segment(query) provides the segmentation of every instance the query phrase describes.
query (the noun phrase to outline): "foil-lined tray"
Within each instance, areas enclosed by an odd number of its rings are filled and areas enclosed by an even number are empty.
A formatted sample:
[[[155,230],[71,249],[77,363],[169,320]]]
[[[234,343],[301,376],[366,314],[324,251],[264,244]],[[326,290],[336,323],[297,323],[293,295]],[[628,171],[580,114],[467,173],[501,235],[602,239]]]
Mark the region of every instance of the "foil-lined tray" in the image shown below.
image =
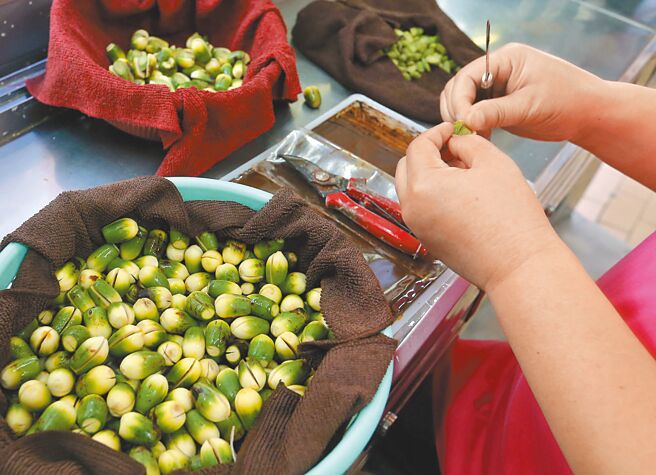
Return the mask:
[[[304,128],[293,131],[280,142],[225,178],[232,181],[274,193],[283,186],[291,187],[321,214],[334,222],[359,247],[377,278],[397,318],[395,336],[400,339],[411,331],[413,326],[438,298],[445,288],[446,274],[452,274],[442,263],[430,257],[425,258],[408,256],[388,246],[360,228],[340,213],[324,207],[323,200],[297,172],[277,156],[281,152],[304,157],[330,172],[346,177],[366,178],[372,191],[397,201],[393,176],[397,163],[414,137],[424,128],[361,96],[352,96],[350,100]]]

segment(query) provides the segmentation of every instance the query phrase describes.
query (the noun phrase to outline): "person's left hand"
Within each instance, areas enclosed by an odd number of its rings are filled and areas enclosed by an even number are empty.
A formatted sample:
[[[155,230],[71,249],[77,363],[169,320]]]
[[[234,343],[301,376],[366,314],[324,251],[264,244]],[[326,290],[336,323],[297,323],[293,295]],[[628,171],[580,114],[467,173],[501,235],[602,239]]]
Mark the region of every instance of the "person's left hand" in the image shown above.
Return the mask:
[[[443,123],[419,135],[408,147],[406,157],[400,160],[396,172],[396,186],[405,222],[432,254],[464,277],[483,289],[488,290],[496,285],[527,260],[559,242],[540,204],[515,163],[489,141],[477,135],[453,136],[453,124]],[[439,153],[448,141],[448,153]]]

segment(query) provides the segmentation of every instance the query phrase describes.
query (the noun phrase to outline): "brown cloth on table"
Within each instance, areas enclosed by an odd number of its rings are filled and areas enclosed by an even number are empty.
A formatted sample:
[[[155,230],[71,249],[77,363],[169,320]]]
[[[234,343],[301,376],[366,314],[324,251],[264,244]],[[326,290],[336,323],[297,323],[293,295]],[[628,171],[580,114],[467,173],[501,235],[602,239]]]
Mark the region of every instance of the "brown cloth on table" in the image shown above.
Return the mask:
[[[317,0],[300,11],[292,32],[293,41],[298,50],[325,70],[345,87],[366,95],[403,114],[416,119],[432,123],[441,122],[439,106],[439,95],[449,79],[454,76],[436,67],[416,80],[406,81],[391,60],[380,51],[397,41],[394,28],[407,29],[414,26],[423,27],[427,34],[438,34],[449,55],[459,66],[463,66],[484,53],[438,6],[435,0],[341,0],[335,1]]]
[[[5,365],[9,358],[9,338],[45,308],[58,293],[58,284],[52,272],[73,256],[85,256],[102,243],[101,226],[127,215],[148,227],[175,227],[192,236],[204,230],[214,230],[221,239],[238,239],[251,244],[266,238],[285,238],[298,251],[299,269],[307,273],[308,286],[322,286],[322,308],[327,322],[336,335],[334,340],[301,344],[301,351],[318,369],[303,398],[281,386],[269,398],[255,427],[248,434],[239,450],[237,463],[232,466],[221,465],[205,469],[200,473],[265,473],[296,474],[305,472],[317,462],[336,432],[373,397],[391,359],[396,343],[378,333],[392,322],[392,315],[376,280],[359,251],[347,241],[334,225],[319,216],[289,189],[282,189],[261,211],[256,212],[238,203],[222,201],[183,201],[175,186],[168,180],[156,177],[144,177],[82,191],[65,192],[3,240],[2,247],[12,241],[21,242],[31,247],[11,287],[0,292],[0,364]],[[116,452],[86,437],[70,432],[46,432],[15,439],[4,418],[0,417],[0,474],[80,474],[145,473],[143,467],[123,453]],[[7,407],[7,391],[0,394],[0,414],[5,415]]]

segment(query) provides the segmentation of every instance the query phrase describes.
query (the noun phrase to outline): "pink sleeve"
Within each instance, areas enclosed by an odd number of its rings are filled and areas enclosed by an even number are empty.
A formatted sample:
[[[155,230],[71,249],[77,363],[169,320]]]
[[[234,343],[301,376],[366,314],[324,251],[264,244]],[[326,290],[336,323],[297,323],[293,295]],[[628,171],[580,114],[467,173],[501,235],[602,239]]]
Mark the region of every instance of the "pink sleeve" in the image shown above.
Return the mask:
[[[508,475],[533,474],[555,475],[572,473],[549,428],[508,344],[504,342],[459,340],[451,355],[447,396],[435,393],[434,410],[436,423],[437,445],[443,475],[504,474]],[[656,357],[656,233],[654,233],[597,281],[599,286],[650,353]]]

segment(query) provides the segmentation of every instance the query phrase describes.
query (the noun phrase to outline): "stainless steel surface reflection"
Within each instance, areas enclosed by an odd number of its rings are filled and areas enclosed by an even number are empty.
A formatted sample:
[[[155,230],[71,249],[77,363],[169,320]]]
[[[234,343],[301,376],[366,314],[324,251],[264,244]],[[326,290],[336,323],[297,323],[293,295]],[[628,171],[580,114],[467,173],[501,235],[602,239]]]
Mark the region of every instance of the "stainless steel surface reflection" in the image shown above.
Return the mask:
[[[398,200],[396,194],[393,178],[376,167],[343,149],[332,144],[323,138],[311,132],[300,130],[296,130],[289,134],[280,144],[270,156],[268,160],[275,163],[284,163],[283,159],[277,157],[281,154],[289,154],[299,156],[319,165],[322,169],[345,178],[367,178],[367,188],[378,194],[394,200]]]
[[[490,19],[493,26],[491,38],[491,49],[496,52],[502,45],[513,42],[525,43],[563,58],[606,79],[617,80],[631,64],[656,31],[631,19],[620,17],[622,11],[628,13],[632,10],[627,4],[642,8],[642,14],[656,16],[656,1],[637,2],[632,0],[625,2],[554,0],[535,1],[531,0],[506,0],[482,1],[438,0],[439,6],[480,46],[484,47],[485,33],[485,19]],[[503,131],[495,131],[493,141],[519,164],[527,179],[534,181],[562,147],[563,143],[539,142],[520,138]]]

